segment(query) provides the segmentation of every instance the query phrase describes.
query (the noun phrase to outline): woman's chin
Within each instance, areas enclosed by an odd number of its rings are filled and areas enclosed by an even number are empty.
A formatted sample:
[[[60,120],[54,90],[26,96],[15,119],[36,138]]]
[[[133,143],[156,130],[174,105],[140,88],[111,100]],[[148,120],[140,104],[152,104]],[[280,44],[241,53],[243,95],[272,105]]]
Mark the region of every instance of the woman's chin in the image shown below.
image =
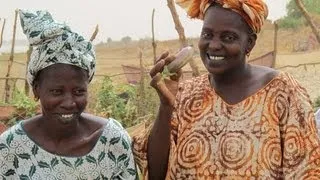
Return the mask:
[[[59,123],[60,122],[63,124],[70,124],[75,120],[71,119],[59,119]]]
[[[69,116],[65,117],[60,116],[58,119],[59,122],[63,124],[72,124],[70,123],[77,121],[75,120],[79,119],[79,115],[75,114],[71,115],[73,116],[67,117]]]
[[[227,62],[217,61],[219,62],[207,60],[205,63],[205,68],[206,66],[207,71],[213,74],[219,74],[223,73],[226,69],[227,64],[225,63]]]
[[[206,66],[207,71],[211,74],[216,75],[221,75],[225,73],[226,71],[226,69],[222,67],[208,67]]]

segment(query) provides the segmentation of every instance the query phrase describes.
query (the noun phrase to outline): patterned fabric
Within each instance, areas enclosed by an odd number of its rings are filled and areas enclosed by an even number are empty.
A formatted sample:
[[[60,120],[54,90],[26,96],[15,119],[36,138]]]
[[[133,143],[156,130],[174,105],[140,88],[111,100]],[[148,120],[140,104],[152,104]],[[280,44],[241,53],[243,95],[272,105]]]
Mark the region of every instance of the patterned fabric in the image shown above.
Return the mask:
[[[60,179],[64,180],[97,179],[118,179],[132,180],[138,178],[131,150],[130,139],[128,135],[119,123],[110,118],[108,123],[104,128],[103,132],[95,146],[87,155],[79,157],[66,157],[50,153],[43,149],[28,137],[23,128],[21,122],[10,129],[0,136],[0,175],[2,179],[13,180],[21,179],[44,180],[56,180]]]
[[[225,102],[211,87],[208,79],[208,75],[204,75],[185,82],[180,85],[172,120],[171,143],[167,174],[166,179],[254,179],[320,179],[320,145],[311,104],[305,89],[300,86],[288,73],[279,73],[271,82],[251,96],[233,106]],[[146,157],[148,132],[133,138],[133,147],[136,160],[147,180],[147,161]]]
[[[315,114],[316,124],[317,126],[318,132],[319,138],[320,136],[320,109],[318,109]]]
[[[203,20],[205,12],[212,3],[216,3],[220,4],[224,8],[230,9],[235,12],[242,16],[255,33],[259,33],[264,22],[268,15],[268,9],[266,5],[263,1],[264,0],[176,0],[176,3],[186,10],[188,14],[191,18],[196,18],[201,19]]]
[[[29,41],[30,45],[35,47],[31,55],[31,59],[28,66],[27,78],[30,85],[32,85],[35,77],[39,71],[49,66],[57,63],[61,63],[73,65],[77,66],[84,69],[88,72],[89,77],[89,81],[91,80],[95,71],[95,53],[92,46],[91,42],[86,41],[82,36],[74,32],[72,32],[68,26],[54,21],[50,13],[46,11],[41,11],[31,12],[27,11],[19,10],[19,13],[23,30],[27,37]]]

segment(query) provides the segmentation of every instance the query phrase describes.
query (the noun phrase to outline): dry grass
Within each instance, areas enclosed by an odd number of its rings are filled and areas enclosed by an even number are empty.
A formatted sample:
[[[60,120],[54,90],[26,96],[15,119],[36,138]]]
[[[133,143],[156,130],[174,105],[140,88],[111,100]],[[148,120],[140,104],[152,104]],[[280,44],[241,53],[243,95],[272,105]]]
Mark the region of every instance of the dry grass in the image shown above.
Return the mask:
[[[146,40],[145,41],[135,42],[128,44],[124,44],[117,42],[107,45],[100,45],[96,46],[97,64],[97,68],[96,75],[93,81],[93,84],[99,84],[101,77],[98,75],[106,75],[110,76],[123,73],[121,65],[139,65],[139,58],[138,56],[140,48],[143,53],[143,61],[145,66],[151,66],[153,63],[153,55],[151,42]],[[304,41],[310,36],[311,32],[310,28],[302,27],[299,31],[287,30],[280,30],[278,34],[278,54],[291,54],[294,45],[300,41]],[[251,54],[250,58],[254,58],[273,50],[273,40],[274,32],[273,25],[269,22],[264,27],[257,40],[256,46]],[[172,53],[178,52],[180,45],[178,40],[170,40],[166,41],[157,42],[157,55],[166,50]],[[306,61],[297,55],[297,58],[291,58],[294,56],[278,55],[277,65],[282,65],[290,63],[297,64],[302,64]],[[11,76],[20,77],[24,77],[26,72],[25,70],[25,66],[15,63],[14,64],[12,70]],[[7,62],[2,60],[9,60],[9,54],[0,55],[0,77],[4,77],[7,71]],[[24,63],[26,62],[26,54],[22,53],[19,53],[14,55],[14,60]],[[314,62],[320,62],[319,54],[315,53],[315,54],[310,53],[307,60]],[[113,80],[118,83],[126,83],[125,75],[120,75],[112,77]],[[191,44],[197,49],[197,38],[189,38],[189,44]],[[196,61],[201,70],[205,70],[198,55],[195,57]],[[3,96],[4,81],[0,79],[0,95]],[[19,88],[23,87],[23,82],[21,81],[17,83]],[[186,66],[185,69],[190,71],[190,67]]]

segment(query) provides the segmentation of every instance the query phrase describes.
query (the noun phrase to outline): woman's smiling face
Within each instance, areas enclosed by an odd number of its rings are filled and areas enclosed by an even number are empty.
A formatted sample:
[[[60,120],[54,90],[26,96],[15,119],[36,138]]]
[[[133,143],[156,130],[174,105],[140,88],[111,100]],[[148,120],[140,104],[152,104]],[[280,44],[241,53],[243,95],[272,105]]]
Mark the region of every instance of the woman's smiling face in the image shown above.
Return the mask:
[[[42,108],[42,112],[44,116],[47,120],[57,121],[65,124],[70,122],[79,118],[81,113],[83,112],[87,104],[87,96],[88,76],[86,71],[78,67],[72,65],[60,64],[55,64],[43,69],[40,73],[35,86],[34,85],[34,90],[35,96],[39,97],[41,104]]]
[[[198,46],[199,46],[200,54],[203,63],[208,71],[213,74],[223,74],[230,71],[235,70],[244,66],[246,59],[246,54],[251,51],[255,43],[256,35],[250,32],[250,28],[244,21],[241,16],[234,12],[230,10],[225,9],[217,5],[212,5],[214,6],[209,7],[205,14],[202,30]]]

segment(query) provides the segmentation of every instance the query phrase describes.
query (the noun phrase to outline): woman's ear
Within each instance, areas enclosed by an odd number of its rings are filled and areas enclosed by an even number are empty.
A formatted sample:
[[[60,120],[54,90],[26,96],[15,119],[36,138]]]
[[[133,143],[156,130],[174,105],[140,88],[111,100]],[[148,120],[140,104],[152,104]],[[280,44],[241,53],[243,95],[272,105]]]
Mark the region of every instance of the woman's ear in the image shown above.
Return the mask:
[[[33,92],[35,101],[38,101],[40,96],[38,95],[40,95],[39,88],[40,90],[38,81],[34,81],[32,87]]]
[[[248,53],[252,52],[251,51],[254,47],[256,43],[257,35],[255,33],[251,33],[250,35],[249,33],[248,40],[248,44],[246,52]]]

